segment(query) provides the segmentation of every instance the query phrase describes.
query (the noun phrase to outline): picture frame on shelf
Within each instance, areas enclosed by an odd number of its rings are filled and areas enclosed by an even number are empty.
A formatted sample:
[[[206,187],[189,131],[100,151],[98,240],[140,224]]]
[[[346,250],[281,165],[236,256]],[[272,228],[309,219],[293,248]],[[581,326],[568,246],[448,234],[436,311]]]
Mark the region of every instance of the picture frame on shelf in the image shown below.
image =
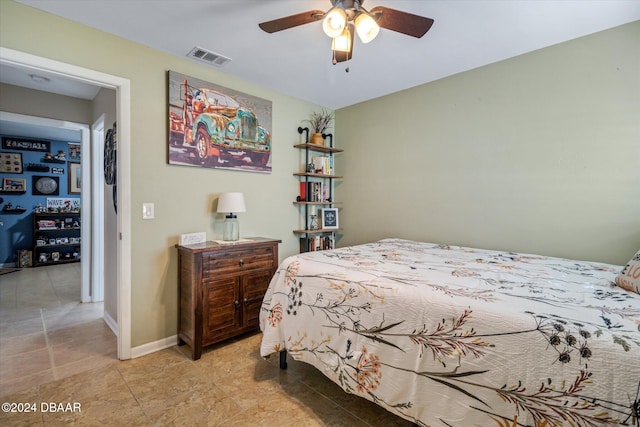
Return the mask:
[[[81,163],[75,162],[68,162],[68,194],[81,194]]]
[[[325,208],[321,210],[321,229],[338,229],[339,227],[338,212],[338,208]]]
[[[26,191],[26,178],[2,178],[2,191],[9,192],[15,191],[16,192],[22,192]]]
[[[51,260],[55,262],[59,261],[60,259],[60,253],[58,252],[52,252],[51,255]]]

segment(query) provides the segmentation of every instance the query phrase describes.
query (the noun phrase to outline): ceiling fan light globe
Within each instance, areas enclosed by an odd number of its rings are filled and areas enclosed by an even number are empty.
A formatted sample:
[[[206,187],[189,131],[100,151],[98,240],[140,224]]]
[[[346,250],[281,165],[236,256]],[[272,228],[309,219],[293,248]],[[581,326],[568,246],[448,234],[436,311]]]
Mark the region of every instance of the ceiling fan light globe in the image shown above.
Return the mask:
[[[332,51],[348,52],[352,51],[351,50],[351,39],[349,30],[346,27],[341,34],[337,37],[333,38],[332,45]]]
[[[380,30],[379,26],[373,18],[369,15],[365,13],[361,13],[356,17],[355,21],[356,31],[361,41],[366,44],[375,39],[378,34]]]
[[[328,12],[323,21],[323,29],[326,35],[332,38],[340,36],[344,30],[346,26],[347,22],[347,18],[346,14],[344,10],[340,8],[334,8]]]

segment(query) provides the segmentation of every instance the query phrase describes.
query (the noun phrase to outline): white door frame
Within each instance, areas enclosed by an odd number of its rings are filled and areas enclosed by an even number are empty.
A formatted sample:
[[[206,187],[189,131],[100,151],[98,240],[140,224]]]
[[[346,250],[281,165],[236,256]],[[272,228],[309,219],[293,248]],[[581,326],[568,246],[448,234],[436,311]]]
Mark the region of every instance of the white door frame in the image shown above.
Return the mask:
[[[91,284],[90,289],[82,289],[89,292],[91,302],[99,302],[104,300],[105,261],[104,244],[105,239],[104,214],[104,193],[103,168],[102,168],[104,157],[104,130],[105,114],[102,114],[91,126],[92,141],[91,162],[94,166],[91,170],[91,182],[92,198],[91,205],[92,209],[91,250]]]
[[[118,191],[117,198],[118,212],[117,219],[118,247],[117,261],[118,265],[117,281],[118,305],[118,358],[122,360],[131,358],[131,167],[130,150],[131,146],[130,129],[131,122],[130,99],[130,81],[124,78],[22,52],[0,46],[0,63],[30,70],[57,74],[64,77],[101,87],[116,89],[116,118],[118,125],[118,141],[117,160],[118,170],[117,179]]]

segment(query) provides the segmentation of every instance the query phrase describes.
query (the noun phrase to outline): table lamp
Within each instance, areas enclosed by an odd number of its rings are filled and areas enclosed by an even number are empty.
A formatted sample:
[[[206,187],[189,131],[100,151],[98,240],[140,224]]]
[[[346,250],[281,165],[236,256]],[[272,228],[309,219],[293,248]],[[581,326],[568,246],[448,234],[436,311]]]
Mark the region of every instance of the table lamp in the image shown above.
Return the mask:
[[[229,192],[227,193],[223,193],[219,196],[217,210],[218,213],[227,213],[225,219],[223,235],[223,240],[228,241],[235,241],[239,240],[239,226],[236,214],[234,213],[246,212],[246,209],[243,194],[239,192]]]

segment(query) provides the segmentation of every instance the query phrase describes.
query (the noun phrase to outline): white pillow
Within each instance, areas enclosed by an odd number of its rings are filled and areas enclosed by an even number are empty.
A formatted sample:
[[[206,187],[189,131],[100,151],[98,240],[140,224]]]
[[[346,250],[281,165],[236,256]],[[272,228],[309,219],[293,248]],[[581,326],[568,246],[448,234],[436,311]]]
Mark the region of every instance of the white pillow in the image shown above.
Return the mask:
[[[615,280],[616,285],[626,290],[640,294],[640,250],[639,250],[616,277]]]

